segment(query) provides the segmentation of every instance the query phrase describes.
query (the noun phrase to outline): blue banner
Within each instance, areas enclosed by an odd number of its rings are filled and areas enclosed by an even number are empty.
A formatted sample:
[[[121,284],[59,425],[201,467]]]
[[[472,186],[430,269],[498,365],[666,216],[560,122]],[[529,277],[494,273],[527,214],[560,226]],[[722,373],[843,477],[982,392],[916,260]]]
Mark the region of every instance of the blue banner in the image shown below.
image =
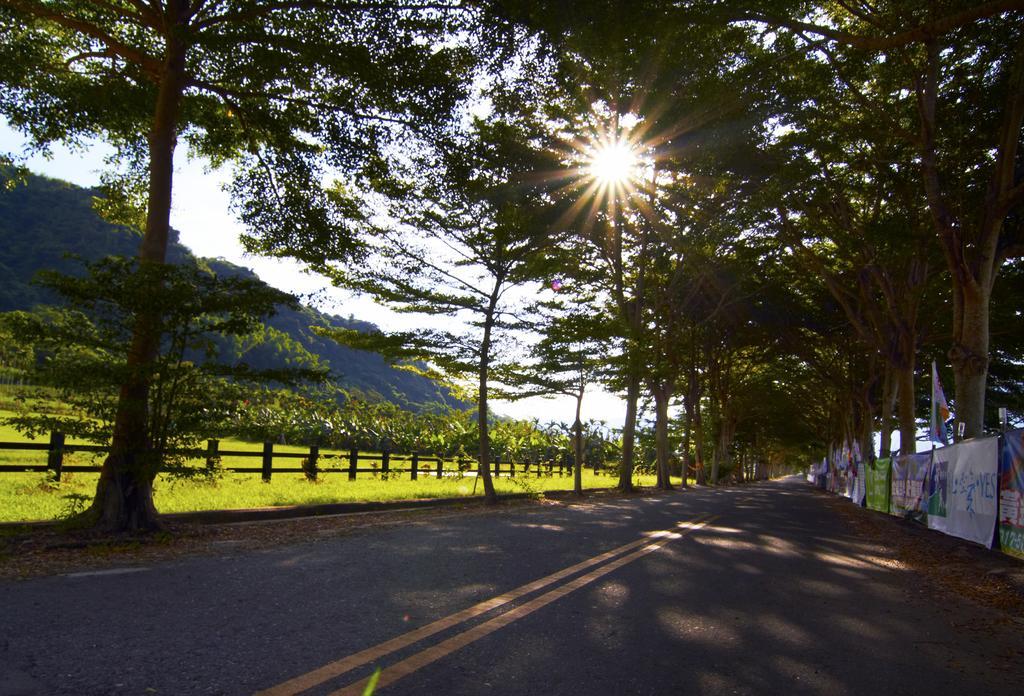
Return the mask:
[[[892,515],[911,517],[923,521],[927,512],[928,502],[927,490],[932,457],[930,452],[910,455],[903,455],[894,459],[891,487],[891,500],[890,511]]]

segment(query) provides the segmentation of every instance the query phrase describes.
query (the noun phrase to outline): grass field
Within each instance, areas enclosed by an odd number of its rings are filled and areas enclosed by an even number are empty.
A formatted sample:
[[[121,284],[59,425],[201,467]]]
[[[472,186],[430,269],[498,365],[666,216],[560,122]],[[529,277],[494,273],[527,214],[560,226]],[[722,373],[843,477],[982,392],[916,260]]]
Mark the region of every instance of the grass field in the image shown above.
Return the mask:
[[[344,473],[329,473],[314,483],[306,481],[301,474],[276,474],[270,483],[262,482],[258,474],[230,474],[211,482],[195,480],[173,480],[161,475],[155,483],[155,502],[158,509],[166,513],[221,509],[236,509],[271,506],[469,496],[474,493],[474,477],[437,479],[433,477],[422,477],[415,482],[406,478],[385,480],[368,475],[351,482]],[[0,478],[0,522],[13,522],[57,519],[87,503],[95,489],[98,474],[84,473],[66,474],[60,483],[54,483],[41,473],[1,473]],[[499,493],[537,493],[547,490],[572,490],[572,480],[570,476],[536,477],[497,478],[495,485]],[[596,476],[589,471],[584,474],[584,488],[609,487],[617,480],[610,476]],[[654,477],[641,476],[635,482],[641,485],[653,485]],[[474,495],[482,495],[482,485],[478,484]]]
[[[45,464],[47,459],[46,452],[11,450],[0,449],[0,464],[9,465],[32,465]],[[42,444],[48,443],[48,437],[42,437],[31,440],[14,429],[14,427],[3,422],[8,417],[15,415],[12,411],[0,410],[0,442],[32,442]],[[76,457],[75,464],[91,464],[86,455],[82,454],[72,455]],[[67,444],[89,444],[82,441],[69,438]],[[0,476],[4,475],[1,471]]]
[[[350,482],[346,471],[322,471],[316,482],[308,482],[301,473],[275,473],[269,483],[262,482],[259,474],[226,473],[211,480],[174,478],[162,475],[155,481],[155,502],[159,511],[168,513],[206,510],[366,501],[386,501],[407,499],[482,495],[482,485],[478,483],[474,491],[475,477],[446,477],[439,480],[432,475],[422,471],[417,481],[410,480],[408,473],[393,473],[385,481],[378,475],[365,473]],[[94,493],[98,474],[65,472],[60,482],[53,481],[49,473],[34,472],[16,473],[0,472],[0,523],[58,519],[86,505]],[[502,476],[494,481],[499,493],[537,493],[547,490],[572,490],[572,478],[567,476],[524,477],[518,469],[515,479]],[[46,452],[0,450],[0,464],[45,464]],[[583,481],[585,489],[615,486],[616,478],[584,470]],[[89,465],[102,463],[102,455],[73,453],[65,455],[65,464]],[[219,447],[224,450],[261,451],[261,444],[224,439]],[[222,466],[260,466],[260,458],[223,457]],[[9,426],[0,425],[0,442],[19,442],[27,440]],[[321,467],[340,468],[347,466],[347,459],[330,458],[321,462]],[[300,459],[283,458],[274,462],[277,467],[298,467]],[[303,447],[276,445],[275,452],[307,452]],[[641,485],[654,485],[654,476],[640,476],[634,481]],[[359,466],[368,468],[379,461],[361,460]],[[405,461],[395,461],[394,467],[408,467]],[[446,462],[446,469],[455,468]]]

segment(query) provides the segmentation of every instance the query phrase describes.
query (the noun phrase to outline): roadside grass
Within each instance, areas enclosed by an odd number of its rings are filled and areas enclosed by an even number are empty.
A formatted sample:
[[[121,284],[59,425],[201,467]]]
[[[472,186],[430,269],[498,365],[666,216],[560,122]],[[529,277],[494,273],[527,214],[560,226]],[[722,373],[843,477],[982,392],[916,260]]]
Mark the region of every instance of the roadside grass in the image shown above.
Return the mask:
[[[0,449],[0,465],[24,465],[28,466],[45,465],[47,461],[47,455],[46,451],[12,450]],[[27,442],[44,445],[48,443],[48,436],[42,436],[32,439],[19,432],[4,420],[17,414],[13,411],[0,409],[0,442]],[[86,465],[99,464],[103,459],[94,459],[97,455],[86,453],[70,453],[65,456],[65,464]],[[67,438],[67,444],[91,444],[84,440],[76,438]],[[0,478],[5,474],[0,471]]]
[[[153,486],[157,509],[166,513],[347,502],[375,502],[427,498],[482,496],[482,486],[473,475],[450,475],[456,464],[451,461],[445,461],[446,475],[439,480],[433,473],[436,459],[423,460],[418,480],[412,481],[408,471],[393,471],[385,478],[379,470],[381,460],[360,458],[359,468],[375,468],[375,473],[360,473],[355,482],[348,479],[348,452],[324,451],[318,463],[320,470],[317,482],[307,481],[302,473],[274,473],[271,482],[263,483],[259,474],[220,472],[212,477],[200,476],[188,478],[160,475]],[[0,472],[0,522],[24,522],[60,519],[85,508],[94,495],[98,473],[64,472],[61,481],[54,481],[50,472]],[[569,474],[537,477],[534,472],[524,476],[520,465],[511,479],[505,472],[493,481],[499,494],[524,493],[535,495],[547,490],[573,490],[573,479]],[[38,465],[46,463],[46,451],[0,450],[0,465]],[[610,473],[597,474],[585,468],[582,481],[584,489],[607,488],[617,484],[616,477]],[[227,438],[220,441],[220,450],[262,453],[262,444]],[[64,465],[101,465],[104,455],[91,453],[65,453]],[[260,467],[261,457],[222,456],[221,466]],[[32,442],[7,424],[0,423],[0,442]],[[274,453],[307,454],[308,447],[275,444]],[[302,463],[299,457],[275,459],[275,467],[299,468]],[[640,475],[633,478],[639,486],[654,486],[655,476]],[[396,455],[391,462],[394,469],[408,469],[408,458]],[[201,472],[204,462],[193,460],[192,464]],[[0,409],[0,420],[14,413]],[[46,438],[37,438],[34,442],[45,444]],[[79,444],[76,440],[69,439],[68,444]]]
[[[347,480],[348,453],[332,451],[324,452],[319,462],[320,470],[317,482],[307,481],[302,473],[274,473],[270,483],[263,483],[259,474],[222,473],[213,477],[185,478],[159,475],[154,486],[155,503],[160,511],[169,513],[207,510],[320,504],[340,502],[375,502],[422,498],[446,498],[482,495],[482,485],[472,476],[447,475],[438,480],[433,473],[434,460],[425,460],[417,481],[411,481],[408,471],[392,471],[386,479],[381,473],[361,473],[355,481]],[[0,472],[0,522],[21,522],[61,519],[85,507],[94,495],[98,473],[64,472],[59,483],[47,472]],[[509,479],[504,473],[494,481],[499,494],[519,493],[536,494],[549,490],[572,490],[573,481],[570,475],[537,477],[532,471],[527,477],[518,466],[516,476]],[[0,449],[0,464],[46,464],[46,452]],[[584,489],[607,488],[617,484],[612,474],[596,474],[591,470],[583,470]],[[67,453],[64,459],[65,465],[100,465],[103,454]],[[220,441],[221,450],[261,452],[262,445],[234,439]],[[220,465],[260,467],[260,457],[224,456]],[[18,442],[31,441],[8,425],[0,424],[0,442]],[[308,453],[308,447],[275,444],[274,453]],[[281,458],[275,461],[275,467],[300,467],[300,458]],[[634,481],[641,486],[654,486],[655,476],[637,476]],[[380,461],[360,458],[359,468],[380,468]],[[395,469],[407,469],[407,458],[397,457],[392,461]],[[446,461],[445,470],[455,469],[454,462]],[[0,419],[9,414],[0,410]]]
[[[346,472],[333,471],[321,474],[316,482],[307,481],[302,474],[275,474],[269,483],[263,483],[258,474],[227,474],[210,480],[172,478],[161,474],[153,485],[156,508],[165,513],[347,502],[371,502],[431,498],[482,496],[482,485],[474,476],[437,478],[423,473],[417,481],[394,475],[384,481],[379,475],[363,474],[355,481],[349,481]],[[48,473],[0,473],[0,522],[22,522],[59,519],[79,510],[90,501],[95,489],[98,473],[65,473],[60,482],[54,482]],[[537,494],[550,490],[572,490],[572,476],[515,477],[511,479],[503,475],[494,481],[498,494],[519,493]],[[607,488],[617,484],[614,476],[586,471],[583,476],[584,489]],[[635,476],[635,483],[644,486],[654,486],[655,476]]]

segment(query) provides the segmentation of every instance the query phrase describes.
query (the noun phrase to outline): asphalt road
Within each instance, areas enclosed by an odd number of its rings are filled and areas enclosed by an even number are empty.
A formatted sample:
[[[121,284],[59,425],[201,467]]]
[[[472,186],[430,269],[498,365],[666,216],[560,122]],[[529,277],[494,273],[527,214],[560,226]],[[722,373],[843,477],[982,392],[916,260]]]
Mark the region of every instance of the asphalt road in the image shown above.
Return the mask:
[[[861,694],[1019,694],[1024,680],[1024,638],[1021,626],[943,592],[889,561],[875,544],[848,531],[832,500],[797,479],[762,484],[581,505],[519,508],[486,515],[459,515],[264,551],[191,558],[124,572],[0,582],[0,694],[358,694],[376,666],[382,666],[380,694]]]

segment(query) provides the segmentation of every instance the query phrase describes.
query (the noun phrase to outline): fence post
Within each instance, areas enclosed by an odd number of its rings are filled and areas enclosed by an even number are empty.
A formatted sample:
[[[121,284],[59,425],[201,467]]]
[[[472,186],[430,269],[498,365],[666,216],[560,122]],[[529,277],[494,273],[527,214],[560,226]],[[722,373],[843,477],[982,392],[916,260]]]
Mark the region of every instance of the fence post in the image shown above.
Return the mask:
[[[54,477],[57,482],[61,480],[64,452],[65,434],[60,432],[52,431],[50,437],[48,455],[48,468],[53,471]]]
[[[206,468],[212,470],[214,467],[218,457],[219,445],[219,440],[215,439],[209,439],[207,443],[206,458],[205,462]]]
[[[390,451],[385,448],[382,452],[382,463],[381,467],[382,475],[382,479],[387,480],[390,468]]]
[[[357,448],[351,448],[349,456],[349,461],[348,480],[356,480],[358,461],[358,452]]]
[[[493,464],[493,472],[495,479],[499,478],[500,474],[500,456],[495,456]]]
[[[411,480],[418,480],[419,458],[419,453],[414,451],[412,458],[410,470]]]
[[[265,482],[270,482],[272,475],[273,451],[273,442],[267,442],[263,443],[262,468],[262,480]]]
[[[438,455],[436,465],[436,478],[440,480],[443,476],[443,459]]]
[[[514,460],[511,460],[509,464],[509,477],[512,478],[515,476],[515,467],[516,465]]]
[[[541,466],[542,466],[540,458],[537,458],[536,463],[536,476],[539,477],[541,476]]]
[[[310,445],[308,457],[303,462],[303,469],[307,480],[316,481],[318,473],[318,465],[319,449],[318,445]]]

